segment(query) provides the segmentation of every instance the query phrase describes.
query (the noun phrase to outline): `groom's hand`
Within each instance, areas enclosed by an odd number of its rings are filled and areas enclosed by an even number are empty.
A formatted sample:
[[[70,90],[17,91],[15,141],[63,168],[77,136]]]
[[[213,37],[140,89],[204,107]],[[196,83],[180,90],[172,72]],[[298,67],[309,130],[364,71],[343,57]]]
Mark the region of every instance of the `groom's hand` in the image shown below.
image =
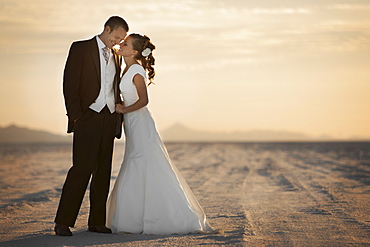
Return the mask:
[[[125,109],[124,104],[122,101],[122,104],[116,104],[116,108],[115,109],[117,113],[122,113],[123,115],[124,111],[124,107]]]

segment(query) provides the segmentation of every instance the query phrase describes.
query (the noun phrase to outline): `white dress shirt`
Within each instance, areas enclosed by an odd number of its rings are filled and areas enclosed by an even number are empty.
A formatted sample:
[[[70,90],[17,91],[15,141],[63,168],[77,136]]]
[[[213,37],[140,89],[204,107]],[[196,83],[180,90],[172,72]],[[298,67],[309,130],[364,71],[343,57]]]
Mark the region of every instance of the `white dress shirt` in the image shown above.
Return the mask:
[[[107,64],[103,54],[103,48],[107,46],[102,41],[98,36],[96,36],[98,47],[100,59],[101,77],[101,85],[100,92],[95,102],[91,104],[89,108],[99,113],[103,108],[107,105],[111,113],[115,112],[115,104],[113,84],[114,77],[116,72],[114,59],[110,48],[109,51],[109,58]]]

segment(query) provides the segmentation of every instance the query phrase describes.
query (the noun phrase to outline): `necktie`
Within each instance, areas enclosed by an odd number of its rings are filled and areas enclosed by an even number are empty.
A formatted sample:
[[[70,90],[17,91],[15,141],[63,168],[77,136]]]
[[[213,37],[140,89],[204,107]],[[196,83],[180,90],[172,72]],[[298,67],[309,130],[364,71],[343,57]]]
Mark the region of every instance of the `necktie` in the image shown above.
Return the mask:
[[[103,55],[105,59],[106,63],[108,63],[109,57],[109,48],[107,47],[102,48],[103,50]]]

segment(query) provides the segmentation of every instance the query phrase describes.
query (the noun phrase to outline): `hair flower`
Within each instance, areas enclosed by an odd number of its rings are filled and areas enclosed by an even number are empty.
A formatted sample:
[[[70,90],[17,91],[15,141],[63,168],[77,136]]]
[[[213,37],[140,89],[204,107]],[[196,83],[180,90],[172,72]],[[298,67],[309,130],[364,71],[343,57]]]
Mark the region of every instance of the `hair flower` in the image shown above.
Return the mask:
[[[148,57],[151,53],[151,49],[147,48],[143,50],[141,54],[143,57]]]

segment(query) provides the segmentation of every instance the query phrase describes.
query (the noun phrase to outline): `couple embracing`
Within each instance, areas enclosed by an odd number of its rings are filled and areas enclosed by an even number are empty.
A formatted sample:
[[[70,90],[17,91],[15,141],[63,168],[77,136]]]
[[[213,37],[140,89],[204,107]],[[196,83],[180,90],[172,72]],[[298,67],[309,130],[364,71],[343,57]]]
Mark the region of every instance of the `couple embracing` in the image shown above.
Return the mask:
[[[64,72],[63,89],[68,119],[68,133],[73,132],[73,165],[69,170],[64,184],[55,220],[55,234],[61,236],[72,236],[70,228],[74,226],[87,187],[90,181],[90,209],[87,229],[92,232],[106,233],[165,234],[212,233],[213,229],[209,225],[202,209],[183,177],[171,162],[165,147],[157,131],[151,114],[146,106],[148,102],[147,86],[151,83],[155,75],[153,51],[155,47],[147,36],[132,34],[126,36],[129,29],[125,20],[117,16],[113,16],[106,21],[103,33],[89,40],[75,42],[71,45]],[[114,138],[120,138],[122,133],[122,115],[124,120],[124,133],[126,138],[124,159],[112,191],[108,198],[110,183]],[[119,43],[120,49],[117,51],[111,48]],[[126,65],[121,73],[122,59]]]

